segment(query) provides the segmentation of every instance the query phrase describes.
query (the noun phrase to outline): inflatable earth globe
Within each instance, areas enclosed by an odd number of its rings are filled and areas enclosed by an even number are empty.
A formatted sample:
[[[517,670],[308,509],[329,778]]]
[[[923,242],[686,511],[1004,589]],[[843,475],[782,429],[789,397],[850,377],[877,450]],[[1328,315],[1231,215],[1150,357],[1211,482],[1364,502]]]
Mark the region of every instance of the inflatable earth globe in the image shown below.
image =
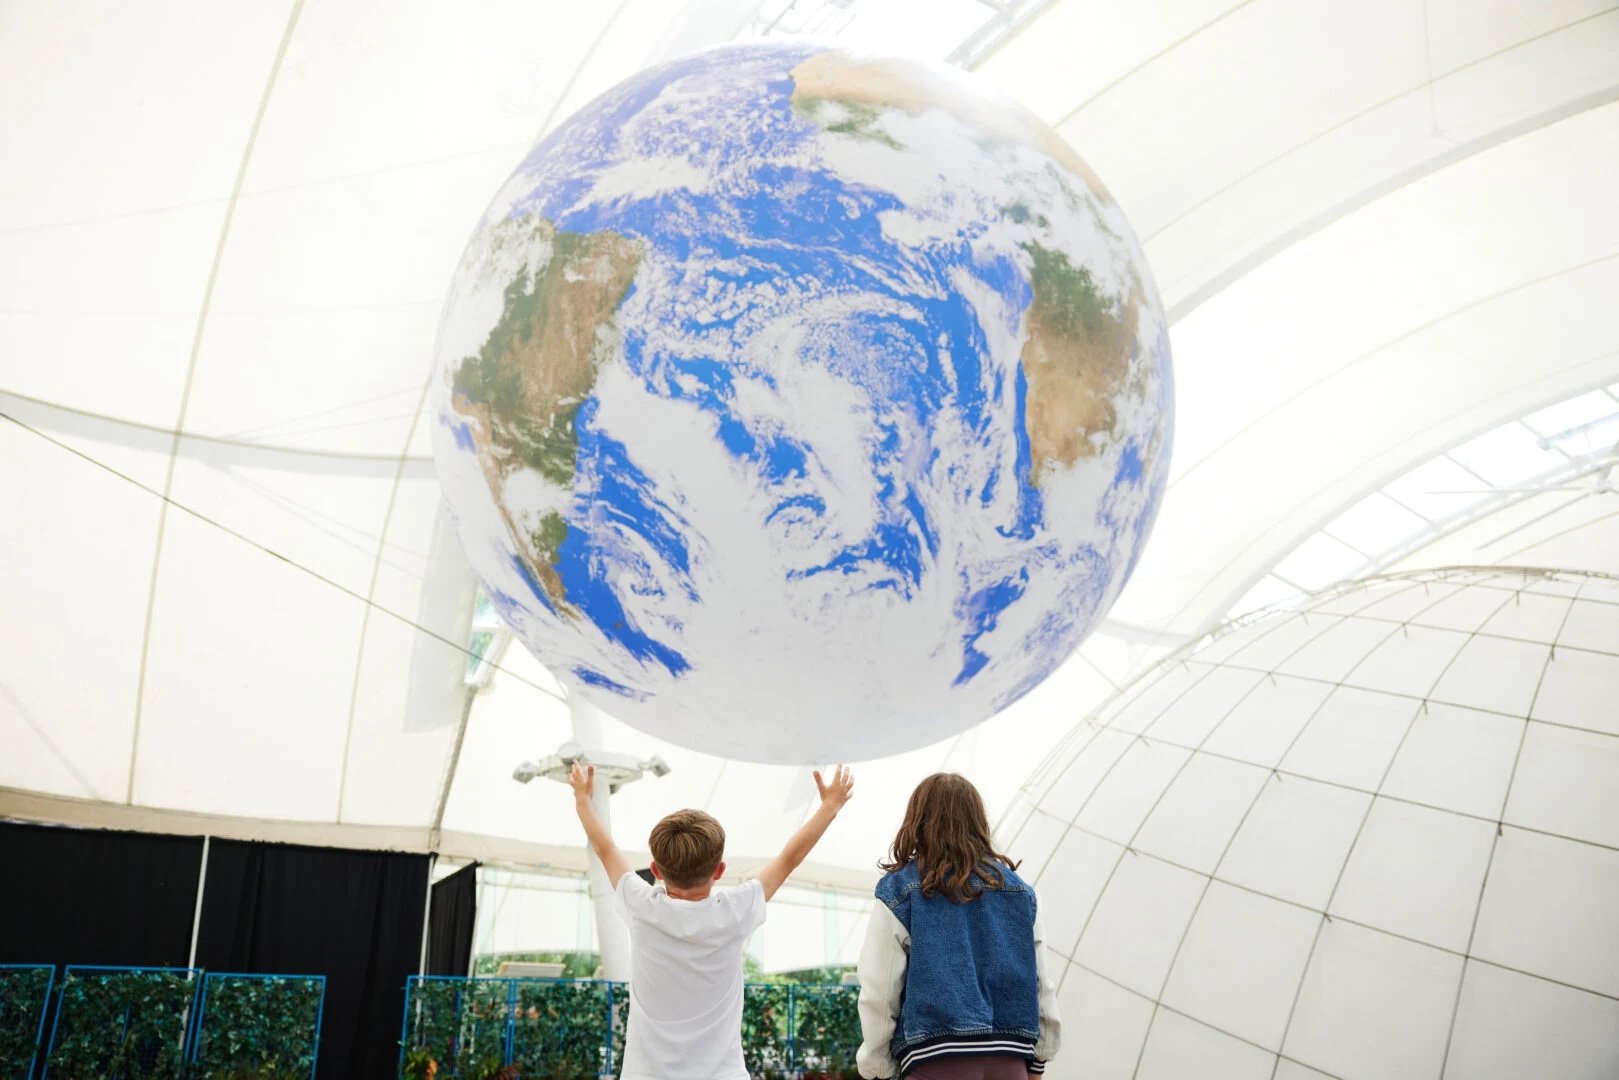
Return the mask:
[[[1165,319],[1139,245],[1119,208],[1077,155],[1034,115],[950,70],[796,43],[729,46],[654,67],[611,90],[542,138],[499,192],[468,245],[453,282],[437,346],[435,458],[470,563],[511,630],[575,693],[628,724],[675,744],[733,758],[786,764],[864,759],[918,747],[968,729],[1033,689],[1081,643],[1122,589],[1142,549],[1166,482],[1172,420],[1171,363]]]

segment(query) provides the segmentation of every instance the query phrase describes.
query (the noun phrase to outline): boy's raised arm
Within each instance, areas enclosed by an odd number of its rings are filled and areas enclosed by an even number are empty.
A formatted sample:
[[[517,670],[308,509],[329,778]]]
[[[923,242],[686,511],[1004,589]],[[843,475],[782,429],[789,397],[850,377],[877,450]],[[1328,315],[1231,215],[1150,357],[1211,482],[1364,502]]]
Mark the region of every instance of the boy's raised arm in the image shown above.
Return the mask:
[[[807,856],[822,836],[833,819],[852,796],[853,780],[851,772],[844,766],[838,765],[830,782],[824,782],[819,770],[813,774],[820,796],[820,805],[808,821],[795,832],[779,855],[760,870],[758,878],[763,888],[765,899],[769,900]]]
[[[610,886],[616,889],[620,880],[630,869],[628,862],[616,846],[610,834],[597,815],[592,802],[595,766],[583,766],[577,761],[572,765],[569,781],[574,793],[576,810],[589,842],[605,869]]]

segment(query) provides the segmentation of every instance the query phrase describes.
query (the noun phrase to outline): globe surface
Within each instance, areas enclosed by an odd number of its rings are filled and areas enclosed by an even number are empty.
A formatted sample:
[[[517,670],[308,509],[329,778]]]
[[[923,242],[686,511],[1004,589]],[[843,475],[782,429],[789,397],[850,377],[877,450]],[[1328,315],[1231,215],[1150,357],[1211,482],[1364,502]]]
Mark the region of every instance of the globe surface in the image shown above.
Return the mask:
[[[948,70],[787,43],[726,47],[652,68],[601,96],[538,143],[495,198],[459,263],[440,331],[434,387],[434,456],[470,562],[513,632],[576,693],[646,733],[713,754],[784,763],[863,759],[913,748],[965,730],[1029,691],[1074,650],[1112,604],[1137,560],[1165,486],[1172,421],[1170,354],[1164,318],[1141,251],[1119,208],[1075,153],[1033,115]]]

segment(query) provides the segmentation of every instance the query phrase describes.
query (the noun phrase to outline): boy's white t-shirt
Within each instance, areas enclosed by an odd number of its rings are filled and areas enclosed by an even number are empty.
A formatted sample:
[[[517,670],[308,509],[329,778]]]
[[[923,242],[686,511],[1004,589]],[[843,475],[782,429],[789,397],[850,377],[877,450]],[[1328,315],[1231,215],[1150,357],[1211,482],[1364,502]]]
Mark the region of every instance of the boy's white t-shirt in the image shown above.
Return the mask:
[[[616,890],[617,904],[631,931],[630,1014],[620,1080],[748,1080],[740,1043],[744,987],[743,952],[747,939],[767,918],[763,887],[756,879],[735,887],[717,888],[700,901],[669,898],[662,885],[651,886],[631,871],[622,876]]]

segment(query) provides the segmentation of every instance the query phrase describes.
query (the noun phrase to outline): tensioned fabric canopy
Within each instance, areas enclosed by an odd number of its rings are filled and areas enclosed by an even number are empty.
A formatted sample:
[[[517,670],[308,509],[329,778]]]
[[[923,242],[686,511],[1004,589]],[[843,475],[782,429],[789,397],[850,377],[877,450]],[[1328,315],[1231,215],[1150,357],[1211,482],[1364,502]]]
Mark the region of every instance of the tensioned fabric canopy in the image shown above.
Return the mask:
[[[913,780],[938,766],[967,770],[999,806],[1079,711],[1179,642],[1210,629],[1285,557],[1347,509],[1443,452],[1526,414],[1619,383],[1619,203],[1619,10],[1599,3],[1291,0],[824,3],[405,3],[289,0],[269,4],[13,5],[0,11],[0,60],[10,88],[0,118],[0,413],[0,650],[0,814],[407,848],[579,867],[578,838],[561,788],[506,780],[516,761],[551,751],[569,732],[559,686],[515,648],[476,697],[464,682],[473,589],[441,510],[420,412],[435,326],[451,267],[484,202],[535,137],[605,87],[657,58],[737,36],[797,32],[965,62],[1053,124],[1105,178],[1142,237],[1173,322],[1179,415],[1172,484],[1149,549],[1104,631],[1032,697],[959,740],[866,766],[851,817],[817,853],[819,882],[858,887]],[[720,762],[613,728],[614,745],[667,757],[675,773],[624,789],[614,808],[631,839],[672,804],[706,805],[733,825],[734,854],[768,855],[813,791],[805,771]],[[1599,496],[1542,557],[1579,562],[1613,527]]]

